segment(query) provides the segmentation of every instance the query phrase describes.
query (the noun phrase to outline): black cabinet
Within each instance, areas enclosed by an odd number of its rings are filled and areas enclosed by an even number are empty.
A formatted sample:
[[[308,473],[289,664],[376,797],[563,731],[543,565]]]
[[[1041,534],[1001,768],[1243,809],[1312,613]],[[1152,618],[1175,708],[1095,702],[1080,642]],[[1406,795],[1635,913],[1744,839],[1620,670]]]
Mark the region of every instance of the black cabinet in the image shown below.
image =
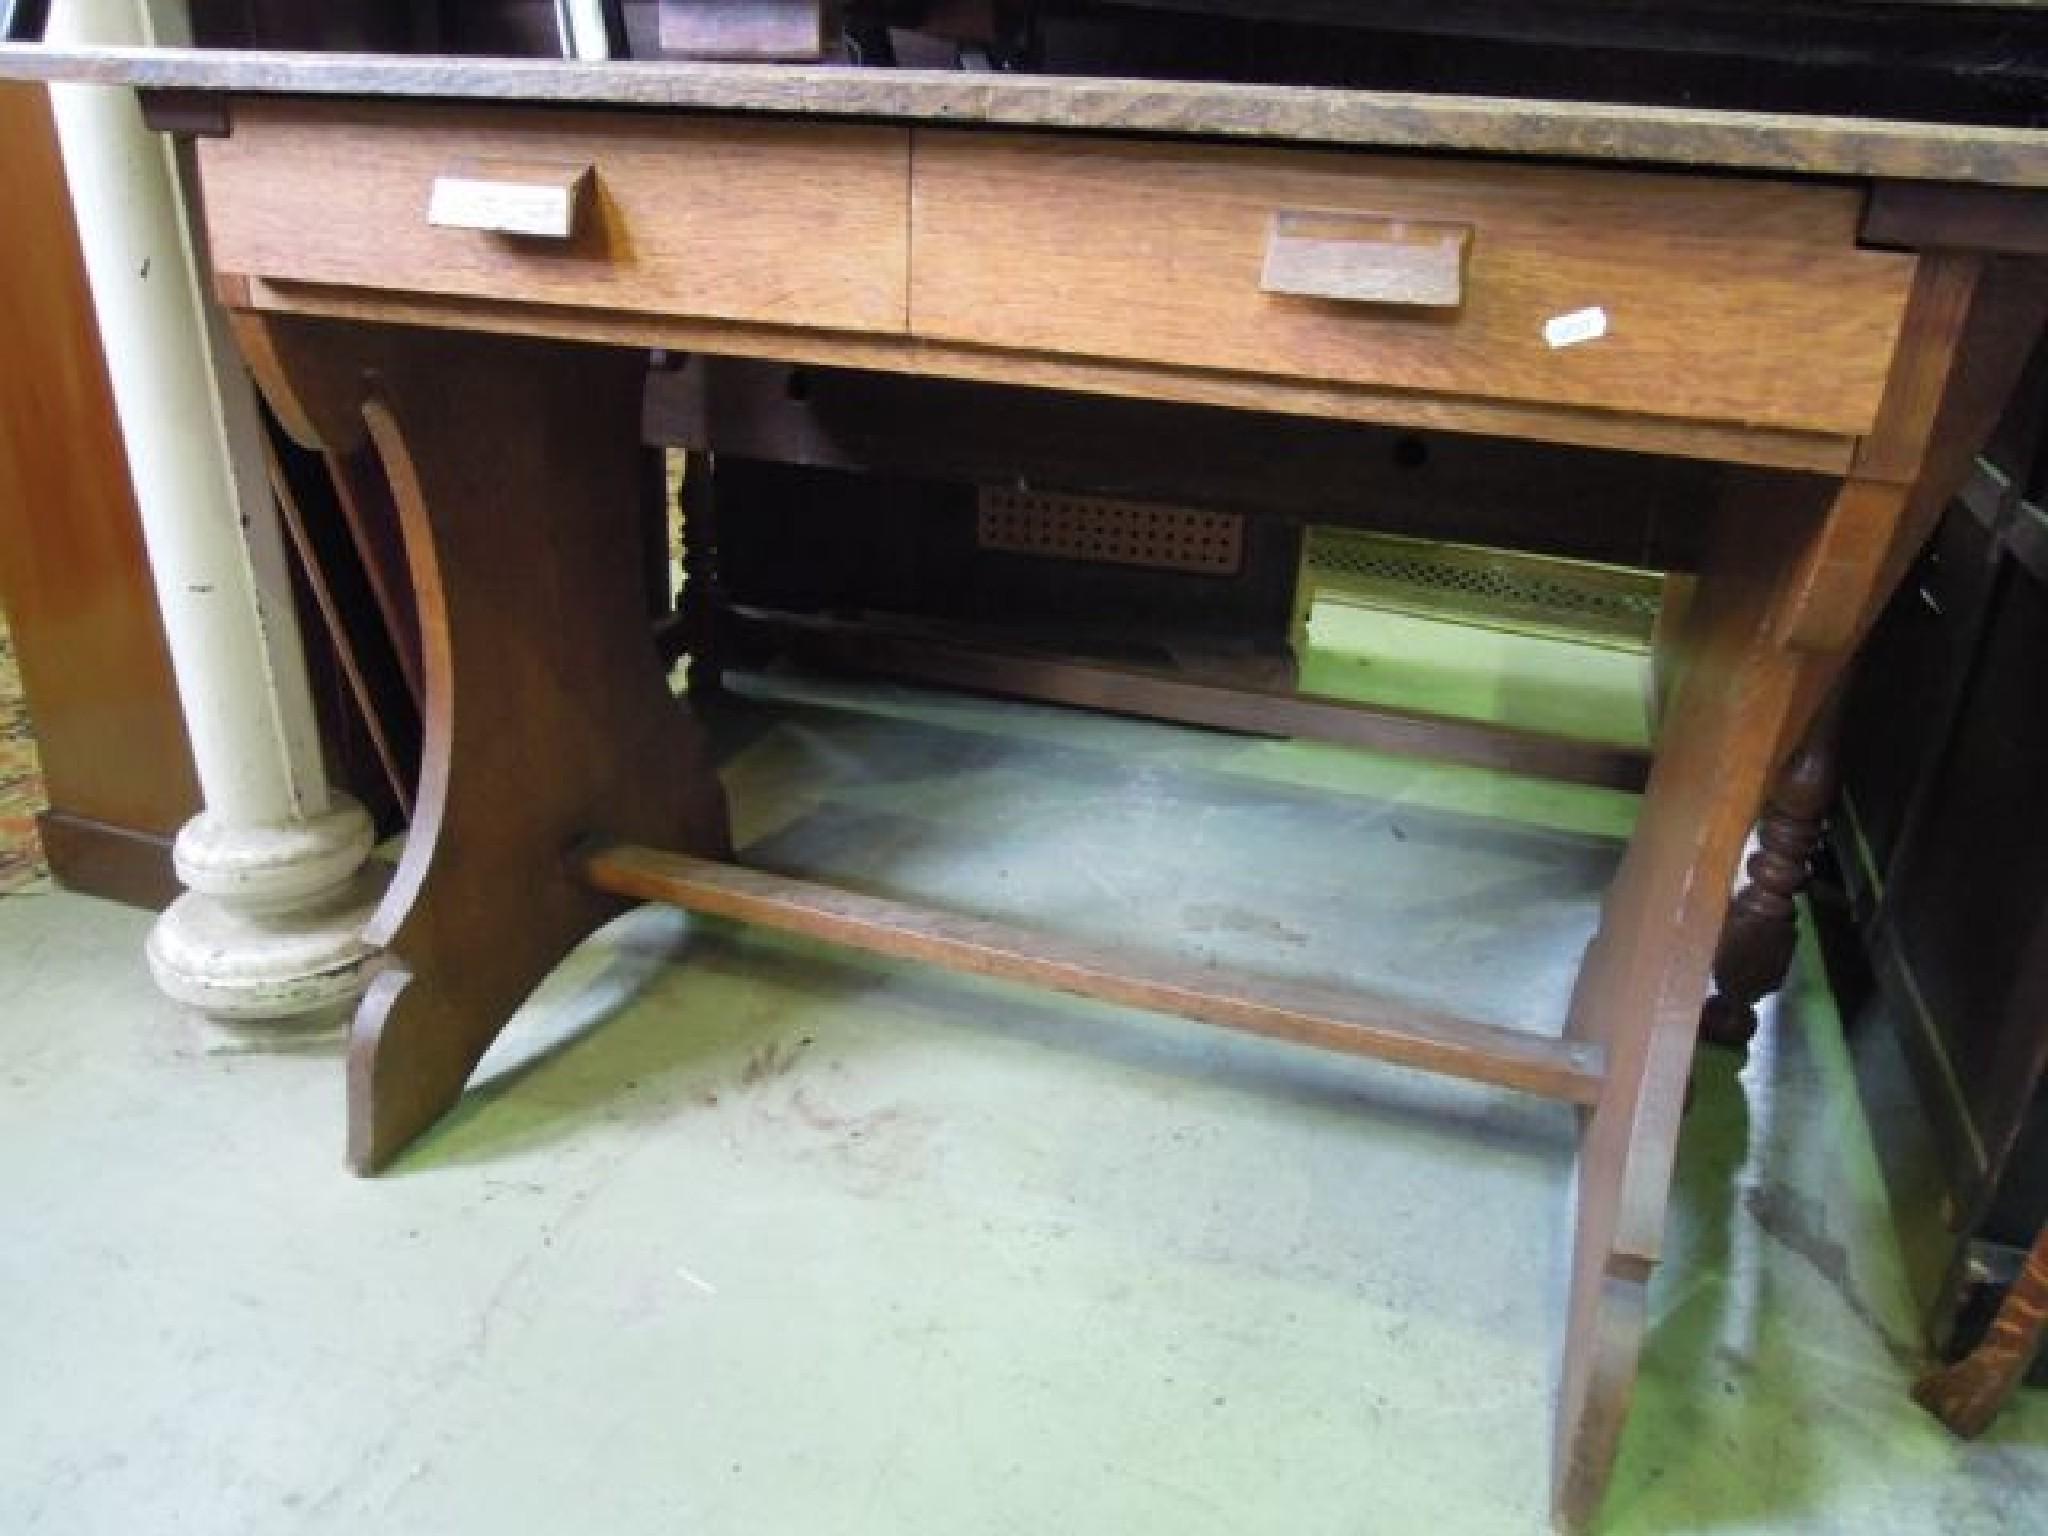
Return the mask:
[[[1843,793],[1831,840],[1844,901],[1818,903],[1826,947],[1931,1343],[1945,1354],[1965,1349],[2048,1216],[2048,631],[2048,350],[2036,358],[2004,424],[1871,638],[1853,683],[1843,738]]]

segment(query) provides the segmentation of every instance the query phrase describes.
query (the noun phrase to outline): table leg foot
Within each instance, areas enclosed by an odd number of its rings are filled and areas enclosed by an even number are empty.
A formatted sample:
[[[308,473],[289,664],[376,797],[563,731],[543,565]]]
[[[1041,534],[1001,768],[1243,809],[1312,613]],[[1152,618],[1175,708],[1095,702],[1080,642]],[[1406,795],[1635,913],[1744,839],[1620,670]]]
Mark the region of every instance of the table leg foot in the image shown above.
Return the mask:
[[[2029,1370],[2041,1347],[2048,1318],[2048,1226],[2037,1237],[2019,1275],[2006,1294],[1985,1337],[1962,1359],[1922,1376],[1913,1389],[1913,1398],[1957,1435],[1970,1439],[1987,1429]]]
[[[573,864],[586,839],[628,840],[720,857],[730,852],[725,800],[692,718],[668,690],[646,613],[637,419],[644,367],[638,353],[502,338],[243,316],[237,326],[260,380],[294,433],[334,452],[367,438],[391,484],[420,608],[426,702],[420,796],[402,862],[367,932],[389,957],[356,1016],[349,1051],[349,1162],[362,1173],[380,1169],[455,1103],[476,1063],[527,995],[575,945],[626,905],[588,889]]]

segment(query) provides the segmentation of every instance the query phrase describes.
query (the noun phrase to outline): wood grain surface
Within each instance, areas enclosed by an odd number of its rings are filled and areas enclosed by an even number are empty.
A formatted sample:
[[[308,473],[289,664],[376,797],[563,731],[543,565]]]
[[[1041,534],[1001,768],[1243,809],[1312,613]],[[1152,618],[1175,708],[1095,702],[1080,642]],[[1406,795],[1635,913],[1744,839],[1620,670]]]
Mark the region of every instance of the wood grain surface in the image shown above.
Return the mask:
[[[240,93],[427,97],[626,105],[1182,135],[1765,170],[1804,175],[1918,179],[2048,188],[2048,131],[1824,116],[1224,83],[717,63],[569,63],[547,60],[172,49],[0,47],[0,78],[55,79]]]
[[[426,689],[425,741],[416,815],[394,882],[365,933],[390,956],[356,1014],[348,1054],[349,1162],[364,1173],[381,1167],[456,1103],[472,1068],[517,1006],[571,947],[621,908],[577,879],[567,857],[582,839],[606,834],[721,855],[729,846],[724,798],[692,720],[669,692],[651,638],[640,563],[640,451],[634,416],[645,364],[631,353],[524,341],[239,316],[236,337],[279,417],[300,443],[343,456],[372,447],[389,478],[419,603]]]
[[[1335,385],[1280,378],[994,349],[897,336],[809,331],[783,326],[568,309],[558,306],[257,281],[225,284],[224,299],[259,311],[518,335],[1006,384],[1072,393],[1181,403],[1674,456],[1706,461],[1838,473],[1850,464],[1856,440],[1844,434],[1707,422],[1536,403],[1441,397],[1395,388]]]
[[[1852,190],[1767,181],[1152,142],[920,130],[913,138],[911,331],[934,340],[1411,390],[1853,434],[1868,430],[1875,417],[1915,265],[1912,256],[1856,248],[1862,198]],[[1471,229],[1461,305],[1446,309],[1326,302],[1261,289],[1275,218],[1306,211]],[[1552,345],[1549,322],[1598,309],[1606,333],[1575,345]]]
[[[1796,702],[1805,661],[1776,638],[1807,549],[1824,534],[1831,514],[1825,484],[1786,480],[1781,492],[1744,484],[1730,496],[1686,620],[1681,665],[1637,826],[1575,987],[1568,1033],[1609,1047],[1609,1086],[1584,1129],[1580,1150],[1571,1299],[1558,1408],[1553,1492],[1557,1519],[1567,1530],[1586,1524],[1599,1507],[1632,1396],[1647,1313],[1648,1283],[1661,1254],[1672,1170],[1702,997],[1737,862]]]
[[[42,90],[0,85],[0,203],[8,223],[0,242],[0,520],[0,589],[39,746],[50,815],[44,819],[45,852],[60,880],[99,894],[161,902],[176,890],[169,863],[169,838],[202,807],[53,129]]]
[[[906,132],[896,128],[619,113],[495,112],[418,103],[236,101],[231,136],[197,143],[213,262],[223,272],[379,290],[395,290],[888,333],[903,330],[907,287]],[[436,180],[482,162],[592,167],[588,206],[572,238],[544,241],[429,224],[427,208]]]
[[[1872,426],[1916,258],[1854,247],[1861,200],[1849,189],[1550,167],[1505,167],[1369,156],[810,124],[377,103],[237,101],[230,137],[198,141],[214,264],[242,279],[618,312],[647,318],[769,324],[978,347],[1327,384],[1851,436]],[[1448,224],[1471,232],[1465,303],[1450,309],[1332,302],[1265,290],[1275,221],[1304,217],[1399,227]],[[543,241],[434,225],[425,210],[442,178],[479,164],[591,166],[593,204],[572,239]],[[1554,346],[1549,327],[1561,317],[1596,312],[1606,333],[1572,346]]]
[[[1944,261],[1854,250],[1859,200],[1843,190],[1700,178],[1639,194],[1658,178],[1529,165],[1494,187],[1495,168],[1425,161],[1309,167],[1303,154],[1067,140],[1030,147],[1057,171],[1035,181],[1008,138],[918,133],[965,172],[943,223],[978,230],[979,271],[962,256],[942,274],[946,336],[831,334],[802,305],[721,321],[666,299],[656,316],[608,300],[438,289],[225,265],[244,342],[273,402],[304,438],[346,453],[367,435],[391,476],[420,598],[430,724],[420,823],[374,935],[394,956],[359,1013],[351,1048],[352,1158],[377,1168],[450,1106],[482,1051],[541,974],[623,898],[647,897],[982,975],[1004,976],[1592,1103],[1581,1143],[1571,1299],[1559,1393],[1554,1499],[1561,1524],[1580,1526],[1595,1514],[1623,1431],[1658,1261],[1697,1014],[1736,863],[1769,774],[1876,599],[1908,500],[1935,493],[1941,426],[1968,391],[1954,343],[1985,306],[1952,302]],[[457,333],[519,329],[566,340],[732,352],[1318,414],[1427,413],[1431,425],[1528,436],[1600,430],[1625,446],[1765,461],[1794,443],[1838,453],[1880,419],[1870,478],[1843,487],[1804,476],[1731,476],[1676,653],[1681,658],[1636,830],[1577,986],[1565,1041],[1536,1040],[1390,1003],[1202,973],[730,866],[723,803],[697,741],[651,666],[643,600],[627,560],[639,360],[591,348]],[[1836,152],[1832,173],[2040,178],[2040,137],[1848,124],[1826,131],[1730,115],[1432,101],[1411,111],[1355,93],[918,76],[910,72],[516,67],[345,60],[277,64],[269,88],[495,94],[633,86],[645,104],[899,116],[1046,112],[1059,125],[1550,154],[1681,160],[1806,171]],[[1385,378],[1316,322],[1278,331],[1206,294],[1237,234],[1246,177],[1293,208],[1405,214],[1342,195],[1368,177],[1374,204],[1406,188],[1461,205],[1414,212],[1474,224],[1472,335],[1496,343],[1461,357],[1440,330],[1415,343]],[[1658,339],[1611,376],[1575,379],[1498,345],[1528,310],[1490,311],[1488,250],[1541,251],[1497,289],[1552,294],[1557,272],[1664,273],[1667,308],[1726,328],[1734,299],[1764,295],[1767,324],[1742,334],[1754,357]],[[1613,334],[1665,339],[1646,276]],[[1075,296],[1106,258],[1132,279],[1105,303]],[[1873,172],[1848,161],[1880,149],[1922,169]],[[1182,306],[1217,317],[1208,339],[1178,321]],[[1331,137],[1351,131],[1412,133],[1408,141]],[[1111,356],[1061,355],[1091,335]],[[1064,250],[1039,235],[1048,217],[1068,232]],[[746,100],[664,100],[696,88]],[[1993,158],[1959,171],[1958,145]]]
[[[599,890],[969,974],[1016,981],[1126,1006],[1171,1013],[1223,1027],[1586,1104],[1600,1096],[1602,1054],[1598,1047],[1510,1030],[1385,998],[1308,983],[1233,975],[1210,964],[1154,957],[734,865],[646,847],[613,845],[597,848],[582,861],[583,874]]]
[[[1871,245],[1907,248],[1940,247],[2048,256],[2048,198],[2006,188],[1915,182],[1887,182],[1873,188],[1862,231],[1863,240]]]
[[[2012,1286],[2008,1289],[1984,1338],[1962,1359],[1924,1375],[1913,1388],[1914,1399],[1959,1436],[1970,1438],[1983,1433],[2022,1381],[2040,1350],[2048,1315],[2048,1227],[2040,1229]]]

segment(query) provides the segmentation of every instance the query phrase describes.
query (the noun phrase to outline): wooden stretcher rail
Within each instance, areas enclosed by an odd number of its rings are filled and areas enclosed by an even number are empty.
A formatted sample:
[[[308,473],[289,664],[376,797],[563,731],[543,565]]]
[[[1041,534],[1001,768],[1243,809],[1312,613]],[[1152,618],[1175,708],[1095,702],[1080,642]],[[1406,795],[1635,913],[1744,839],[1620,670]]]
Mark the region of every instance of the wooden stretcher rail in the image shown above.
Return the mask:
[[[826,618],[735,608],[725,619],[742,634],[752,632],[812,663],[994,694],[1253,734],[1296,736],[1400,756],[1416,757],[1601,788],[1640,793],[1647,780],[1651,756],[1646,749],[1309,694],[1196,681],[1141,669],[989,649],[932,636],[900,634]]]
[[[1150,957],[710,860],[620,843],[600,848],[582,859],[582,875],[592,886],[611,895],[649,901],[964,973],[1025,983],[1124,1006],[1171,1013],[1218,1026],[1495,1085],[1588,1106],[1597,1101],[1604,1081],[1604,1051],[1591,1043],[1536,1036],[1387,999],[1305,983],[1243,976],[1185,962]]]

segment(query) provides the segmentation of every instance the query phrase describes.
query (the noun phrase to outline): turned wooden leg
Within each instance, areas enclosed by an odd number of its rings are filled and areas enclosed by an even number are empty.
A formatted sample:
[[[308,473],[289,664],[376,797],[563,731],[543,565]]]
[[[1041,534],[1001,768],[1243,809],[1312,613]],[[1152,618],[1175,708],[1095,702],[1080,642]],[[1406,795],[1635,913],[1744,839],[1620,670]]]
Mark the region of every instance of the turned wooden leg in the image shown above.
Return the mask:
[[[2048,286],[2034,263],[1957,253],[1923,256],[1886,405],[1874,435],[1859,450],[1859,464],[1906,488],[1906,498],[1849,629],[1849,649],[1859,642],[1929,537],[1943,509],[2009,398],[2048,309]],[[1845,690],[1838,683],[1826,693],[1792,757],[1785,763],[1757,829],[1759,846],[1718,947],[1714,970],[1716,990],[1700,1014],[1701,1037],[1745,1050],[1756,1029],[1755,1004],[1782,985],[1796,947],[1796,897],[1810,879],[1810,863],[1838,783],[1838,741]]]
[[[1986,1335],[1966,1357],[1922,1377],[1913,1389],[1914,1399],[1960,1437],[1974,1437],[1988,1427],[2030,1369],[2043,1341],[2044,1322],[2048,1322],[2048,1225],[2037,1236],[2017,1279],[2007,1292]]]
[[[1813,861],[1839,781],[1839,739],[1845,688],[1833,690],[1790,759],[1778,770],[1756,828],[1757,847],[1745,867],[1748,878],[1734,897],[1713,961],[1714,990],[1700,1014],[1700,1035],[1706,1043],[1746,1050],[1757,1028],[1756,1004],[1783,986],[1797,945],[1797,898],[1810,881]]]
[[[426,696],[424,758],[416,817],[398,873],[368,932],[390,957],[356,1015],[349,1050],[349,1161],[361,1172],[377,1170],[444,1113],[512,1012],[572,947],[626,904],[591,891],[572,871],[571,854],[586,838],[628,839],[723,856],[729,844],[725,800],[689,716],[669,694],[647,621],[636,420],[645,364],[637,353],[534,341],[240,314],[237,334],[265,390],[294,436],[335,453],[371,443],[391,483],[419,608]]]
[[[1809,555],[1853,524],[1883,525],[1896,515],[1899,491],[1851,483],[1823,510],[1804,487],[1724,507],[1712,552],[1687,615],[1681,667],[1638,823],[1574,993],[1568,1033],[1606,1047],[1608,1071],[1602,1094],[1583,1127],[1578,1166],[1573,1272],[1556,1434],[1553,1498],[1560,1525],[1579,1526],[1597,1510],[1616,1455],[1636,1376],[1651,1277],[1659,1252],[1699,1009],[1738,859],[1778,750],[1815,670],[1837,665],[1838,653],[1801,644],[1795,619]]]

